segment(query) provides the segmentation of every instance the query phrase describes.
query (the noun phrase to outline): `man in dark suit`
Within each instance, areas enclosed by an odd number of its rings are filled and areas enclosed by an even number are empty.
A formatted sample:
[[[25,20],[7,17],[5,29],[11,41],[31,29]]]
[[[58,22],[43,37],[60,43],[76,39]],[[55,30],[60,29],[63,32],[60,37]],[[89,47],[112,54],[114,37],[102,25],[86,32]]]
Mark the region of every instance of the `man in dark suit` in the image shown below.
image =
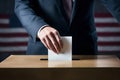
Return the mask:
[[[70,5],[65,7],[65,5],[68,5],[63,2],[67,0],[15,0],[15,12],[22,24],[25,28],[30,36],[29,39],[28,45],[27,54],[47,54],[47,48],[52,50],[57,53],[59,53],[63,46],[60,36],[72,36],[73,40],[73,49],[72,47],[73,54],[85,54],[83,55],[90,54],[96,54],[97,52],[97,37],[96,30],[94,22],[94,0],[68,0],[72,2],[68,4]],[[101,0],[112,14],[120,21],[120,0]],[[68,7],[70,7],[71,4],[72,6],[72,10]],[[69,14],[67,14],[67,11],[72,12]]]

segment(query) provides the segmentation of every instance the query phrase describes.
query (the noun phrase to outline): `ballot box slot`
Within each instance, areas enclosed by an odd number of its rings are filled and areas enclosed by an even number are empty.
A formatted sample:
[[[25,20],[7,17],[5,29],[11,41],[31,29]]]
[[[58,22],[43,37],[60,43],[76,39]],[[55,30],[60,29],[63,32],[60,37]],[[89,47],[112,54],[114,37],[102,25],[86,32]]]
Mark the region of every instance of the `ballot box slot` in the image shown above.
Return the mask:
[[[48,58],[42,58],[39,60],[44,60],[42,61],[47,60],[48,60]],[[80,60],[80,58],[74,58],[71,60]]]

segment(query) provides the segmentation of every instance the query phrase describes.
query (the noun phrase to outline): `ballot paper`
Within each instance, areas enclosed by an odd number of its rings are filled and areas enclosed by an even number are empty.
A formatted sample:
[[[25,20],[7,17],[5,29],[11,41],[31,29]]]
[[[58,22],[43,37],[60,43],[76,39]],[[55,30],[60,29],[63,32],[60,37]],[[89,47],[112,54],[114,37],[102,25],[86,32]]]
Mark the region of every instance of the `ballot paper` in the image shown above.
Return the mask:
[[[72,61],[48,61],[48,67],[72,67]]]
[[[59,54],[58,52],[58,54],[52,51],[53,50],[48,50],[48,61],[72,61],[72,37],[68,36],[64,36],[66,37],[61,37],[63,44],[63,48]]]

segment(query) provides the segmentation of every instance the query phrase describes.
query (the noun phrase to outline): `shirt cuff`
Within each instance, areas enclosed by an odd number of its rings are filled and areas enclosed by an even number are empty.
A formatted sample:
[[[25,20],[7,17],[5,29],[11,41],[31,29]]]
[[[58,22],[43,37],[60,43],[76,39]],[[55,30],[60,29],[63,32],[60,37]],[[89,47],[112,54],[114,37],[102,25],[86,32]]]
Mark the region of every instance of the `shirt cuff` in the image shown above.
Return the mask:
[[[50,26],[48,25],[44,25],[38,30],[37,34],[37,38],[38,37],[41,30],[47,26]]]

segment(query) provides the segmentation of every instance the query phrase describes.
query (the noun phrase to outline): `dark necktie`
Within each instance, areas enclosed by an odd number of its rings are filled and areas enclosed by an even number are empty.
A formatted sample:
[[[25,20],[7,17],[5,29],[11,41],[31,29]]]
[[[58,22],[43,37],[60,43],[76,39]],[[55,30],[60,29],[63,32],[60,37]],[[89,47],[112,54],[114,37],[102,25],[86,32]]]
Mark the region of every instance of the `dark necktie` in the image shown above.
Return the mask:
[[[65,12],[66,12],[68,19],[70,19],[72,11],[72,0],[62,0]]]

